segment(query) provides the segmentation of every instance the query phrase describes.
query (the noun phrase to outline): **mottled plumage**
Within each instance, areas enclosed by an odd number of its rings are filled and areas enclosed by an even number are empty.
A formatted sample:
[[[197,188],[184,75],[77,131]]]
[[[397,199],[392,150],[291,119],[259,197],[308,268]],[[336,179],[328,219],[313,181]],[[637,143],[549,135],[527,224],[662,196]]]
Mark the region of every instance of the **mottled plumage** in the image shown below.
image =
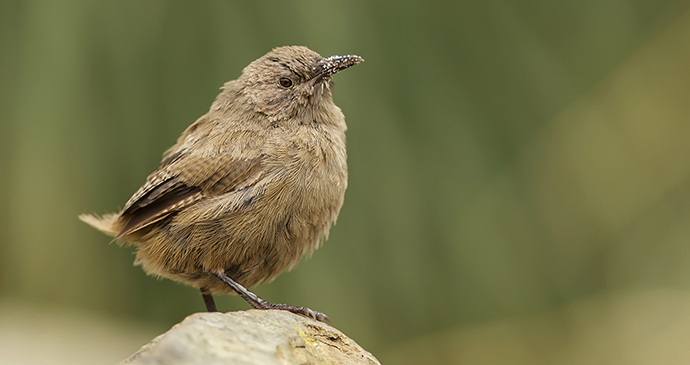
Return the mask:
[[[137,247],[137,261],[147,273],[186,283],[210,294],[238,291],[219,280],[217,274],[225,274],[245,287],[272,280],[284,270],[293,268],[303,255],[310,255],[326,236],[341,207],[347,183],[345,139],[346,126],[342,112],[332,101],[331,76],[338,71],[361,62],[361,58],[354,56],[324,58],[305,47],[283,47],[275,49],[246,67],[239,79],[227,82],[208,112],[187,128],[174,146],[166,152],[160,165],[126,204],[121,212],[103,216],[81,215],[82,220],[117,239],[121,243],[127,242]]]

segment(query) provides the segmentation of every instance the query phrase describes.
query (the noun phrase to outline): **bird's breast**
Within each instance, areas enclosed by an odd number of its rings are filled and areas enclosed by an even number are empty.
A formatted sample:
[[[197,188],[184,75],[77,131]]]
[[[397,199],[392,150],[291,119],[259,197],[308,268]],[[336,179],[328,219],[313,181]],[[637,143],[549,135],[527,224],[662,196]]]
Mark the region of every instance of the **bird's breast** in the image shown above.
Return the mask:
[[[347,167],[344,132],[340,133],[323,128],[305,128],[297,129],[288,141],[281,140],[282,146],[275,149],[275,168],[278,175],[282,177],[284,185],[282,187],[285,195],[292,198],[298,204],[300,209],[313,210],[321,210],[328,208],[339,210],[347,184]]]

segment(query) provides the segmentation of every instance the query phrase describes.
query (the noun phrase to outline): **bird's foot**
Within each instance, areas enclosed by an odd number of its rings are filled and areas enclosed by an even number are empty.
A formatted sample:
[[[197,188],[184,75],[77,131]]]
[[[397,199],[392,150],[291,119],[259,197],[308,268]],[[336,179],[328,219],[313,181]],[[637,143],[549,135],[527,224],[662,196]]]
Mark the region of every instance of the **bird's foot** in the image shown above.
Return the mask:
[[[262,303],[255,305],[251,303],[254,308],[263,310],[272,309],[285,310],[297,314],[303,315],[322,322],[326,322],[332,326],[332,323],[330,319],[326,314],[319,312],[313,310],[309,308],[301,306],[295,306],[279,303],[273,303],[262,301]]]
[[[297,306],[293,306],[285,304],[276,304],[268,302],[264,300],[238,283],[223,272],[222,273],[208,272],[212,275],[217,278],[233,290],[250,304],[253,308],[263,310],[275,309],[288,311],[297,314],[303,315],[314,319],[318,321],[327,322],[331,325],[333,325],[329,317],[323,313],[312,310],[306,307]]]

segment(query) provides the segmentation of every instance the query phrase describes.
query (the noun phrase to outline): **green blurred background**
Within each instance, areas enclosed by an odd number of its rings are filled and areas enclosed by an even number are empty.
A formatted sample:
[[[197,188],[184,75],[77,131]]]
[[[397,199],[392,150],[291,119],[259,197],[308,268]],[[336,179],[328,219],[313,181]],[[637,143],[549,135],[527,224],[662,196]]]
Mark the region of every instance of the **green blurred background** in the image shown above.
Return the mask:
[[[329,314],[339,328],[383,361],[392,364],[653,364],[690,362],[690,162],[690,2],[673,0],[493,1],[130,1],[0,1],[0,363],[116,363],[188,315],[204,309],[198,290],[167,281],[154,280],[133,264],[132,250],[108,244],[110,239],[77,220],[78,213],[118,211],[186,127],[207,110],[224,81],[237,78],[244,66],[278,45],[305,45],[323,55],[358,54],[367,62],[336,76],[335,100],[347,116],[350,181],[344,207],[328,241],[312,258],[255,291],[269,301],[305,305]],[[221,311],[249,308],[240,298],[227,296],[218,299]]]

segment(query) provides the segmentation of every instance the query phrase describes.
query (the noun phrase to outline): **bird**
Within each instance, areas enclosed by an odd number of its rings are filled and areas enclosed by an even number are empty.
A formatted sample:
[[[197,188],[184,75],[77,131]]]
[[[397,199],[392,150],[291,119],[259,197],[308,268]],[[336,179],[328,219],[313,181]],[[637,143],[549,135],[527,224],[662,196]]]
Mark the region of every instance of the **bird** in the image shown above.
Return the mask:
[[[276,309],[288,311],[331,323],[327,315],[305,307],[267,302],[246,288],[274,280],[282,272],[294,268],[302,257],[311,255],[325,240],[342,207],[348,176],[345,133],[347,128],[342,110],[333,103],[333,74],[365,61],[357,55],[324,57],[304,46],[277,47],[248,65],[237,79],[225,83],[209,110],[186,129],[174,145],[165,152],[160,164],[126,203],[120,212],[102,215],[82,214],[79,219],[114,238],[118,244],[135,246],[136,252],[135,265],[140,265],[147,274],[188,284],[200,290],[208,312],[217,312],[213,294],[238,294],[256,309]]]

